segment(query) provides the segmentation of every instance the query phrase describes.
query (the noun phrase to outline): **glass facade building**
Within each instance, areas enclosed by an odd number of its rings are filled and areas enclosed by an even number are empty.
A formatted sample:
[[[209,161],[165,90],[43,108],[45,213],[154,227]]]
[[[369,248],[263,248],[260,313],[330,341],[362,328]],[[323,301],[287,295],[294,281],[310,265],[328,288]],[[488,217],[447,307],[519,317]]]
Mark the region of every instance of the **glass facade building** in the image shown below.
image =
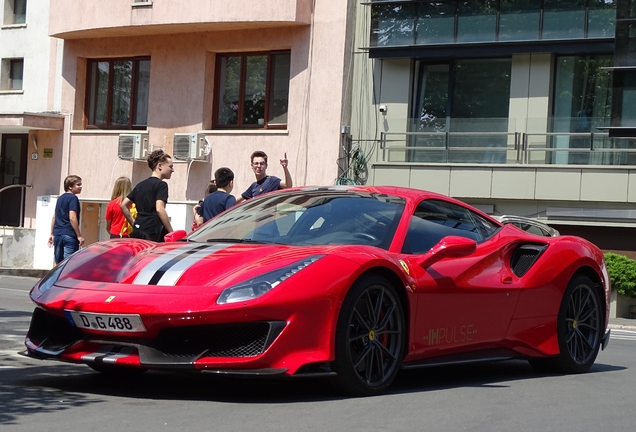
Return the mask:
[[[365,3],[370,8],[369,55],[372,59],[410,59],[412,63],[408,126],[402,139],[394,137],[383,144],[387,161],[423,162],[428,163],[590,165],[636,165],[636,141],[628,139],[636,123],[636,8],[636,1],[610,0],[547,0],[397,1],[377,0]],[[529,107],[539,97],[546,105],[539,110],[521,109],[519,101],[524,97]],[[536,75],[546,75],[547,81],[537,84]]]

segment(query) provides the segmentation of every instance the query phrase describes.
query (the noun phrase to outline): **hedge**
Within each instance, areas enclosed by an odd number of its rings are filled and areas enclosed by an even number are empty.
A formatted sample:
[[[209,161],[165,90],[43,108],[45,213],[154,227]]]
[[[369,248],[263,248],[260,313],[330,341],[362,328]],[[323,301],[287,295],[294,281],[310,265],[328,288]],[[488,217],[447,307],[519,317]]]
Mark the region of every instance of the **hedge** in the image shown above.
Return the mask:
[[[619,294],[627,296],[636,297],[636,260],[631,259],[623,255],[622,255],[609,252],[604,254],[605,259],[611,283],[611,288],[616,289]]]

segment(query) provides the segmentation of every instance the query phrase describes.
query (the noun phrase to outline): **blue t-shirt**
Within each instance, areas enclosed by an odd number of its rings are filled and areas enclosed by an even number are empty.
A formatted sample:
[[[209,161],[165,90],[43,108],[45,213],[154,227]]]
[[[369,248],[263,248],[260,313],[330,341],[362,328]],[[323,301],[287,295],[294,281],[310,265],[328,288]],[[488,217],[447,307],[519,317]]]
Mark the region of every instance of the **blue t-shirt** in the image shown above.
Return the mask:
[[[236,204],[236,198],[224,191],[218,190],[206,196],[203,203],[198,210],[198,214],[203,217],[204,221],[205,222]]]
[[[262,194],[274,191],[280,189],[280,184],[282,180],[280,178],[273,176],[267,176],[251,184],[250,187],[241,195],[245,199],[249,199]]]
[[[71,210],[75,211],[79,224],[80,216],[80,205],[77,196],[69,192],[67,192],[58,197],[55,210],[55,222],[53,232],[54,236],[68,235],[75,238],[77,237],[73,228],[70,222],[69,214]]]

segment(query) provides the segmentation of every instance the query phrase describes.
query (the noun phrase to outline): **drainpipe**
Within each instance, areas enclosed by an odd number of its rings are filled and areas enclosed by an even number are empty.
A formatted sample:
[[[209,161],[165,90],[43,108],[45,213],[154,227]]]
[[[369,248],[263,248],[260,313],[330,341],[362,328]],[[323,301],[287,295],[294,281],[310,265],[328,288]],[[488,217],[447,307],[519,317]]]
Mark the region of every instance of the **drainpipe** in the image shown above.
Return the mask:
[[[72,113],[68,113],[63,115],[68,116],[68,127],[65,141],[64,146],[64,150],[66,153],[66,173],[64,177],[65,179],[70,173],[70,141],[71,137],[72,119]]]

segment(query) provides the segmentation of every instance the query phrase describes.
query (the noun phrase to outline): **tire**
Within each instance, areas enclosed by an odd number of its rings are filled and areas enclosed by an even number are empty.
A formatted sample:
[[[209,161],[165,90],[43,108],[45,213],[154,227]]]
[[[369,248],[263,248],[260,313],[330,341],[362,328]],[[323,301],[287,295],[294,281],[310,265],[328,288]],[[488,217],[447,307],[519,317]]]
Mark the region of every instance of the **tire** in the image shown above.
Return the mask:
[[[568,285],[561,304],[557,320],[557,335],[560,354],[555,357],[530,360],[530,364],[536,369],[542,372],[560,372],[570,374],[587,372],[593,364],[599,352],[602,336],[603,311],[604,307],[595,283],[588,277],[580,275],[575,275]]]
[[[403,355],[406,335],[403,308],[396,291],[389,281],[379,275],[365,275],[355,282],[344,300],[338,320],[336,333],[334,370],[337,374],[334,380],[337,387],[345,393],[356,396],[367,396],[382,393],[390,386],[398,372]]]
[[[86,364],[92,369],[110,378],[132,378],[140,375],[146,372],[148,370],[144,368],[129,367],[125,366],[117,366],[108,364],[96,363]]]

